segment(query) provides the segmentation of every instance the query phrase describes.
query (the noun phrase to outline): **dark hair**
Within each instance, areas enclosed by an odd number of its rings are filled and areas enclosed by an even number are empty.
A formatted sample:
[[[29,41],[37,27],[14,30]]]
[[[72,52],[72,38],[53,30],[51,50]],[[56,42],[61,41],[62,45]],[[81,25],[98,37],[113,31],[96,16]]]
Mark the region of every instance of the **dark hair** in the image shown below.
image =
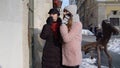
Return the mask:
[[[51,9],[50,10],[48,13],[49,14],[58,14],[58,17],[60,15],[59,11],[55,8],[53,8]]]

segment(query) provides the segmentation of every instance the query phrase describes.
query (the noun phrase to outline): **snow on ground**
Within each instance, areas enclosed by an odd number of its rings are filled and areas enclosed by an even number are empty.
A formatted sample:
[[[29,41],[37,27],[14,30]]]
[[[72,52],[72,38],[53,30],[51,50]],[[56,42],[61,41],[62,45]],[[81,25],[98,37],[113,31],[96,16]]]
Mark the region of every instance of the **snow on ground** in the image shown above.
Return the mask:
[[[82,35],[94,35],[90,30],[86,29],[82,29]]]
[[[108,46],[108,50],[109,50],[115,53],[120,54],[120,37],[119,39],[117,38],[113,39],[111,39],[108,44],[109,48]],[[87,58],[83,58],[82,63],[79,68],[97,68],[96,64],[95,66],[96,61],[95,57],[94,59]],[[103,68],[107,68],[109,67],[103,66],[100,67]]]
[[[82,61],[82,63],[79,68],[97,68],[96,64],[95,66],[96,61],[95,57],[94,59],[86,58],[84,58]],[[101,66],[101,68],[107,68],[109,67]]]
[[[96,68],[98,67],[94,65],[94,64],[96,60],[97,59],[92,59],[92,60],[89,58],[84,58],[82,61],[82,65],[81,63],[80,68],[89,68],[87,67],[92,68]]]
[[[108,50],[109,50],[115,53],[120,54],[120,37],[119,39],[117,38],[110,40],[108,44],[109,48],[108,46]]]

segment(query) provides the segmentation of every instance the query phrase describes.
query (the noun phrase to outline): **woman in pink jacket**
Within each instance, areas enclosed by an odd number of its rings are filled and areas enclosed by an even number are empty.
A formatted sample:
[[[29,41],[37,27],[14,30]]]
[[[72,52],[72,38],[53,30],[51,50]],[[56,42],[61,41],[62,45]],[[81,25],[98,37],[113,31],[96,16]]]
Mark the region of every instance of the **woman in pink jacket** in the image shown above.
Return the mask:
[[[63,68],[79,68],[79,64],[80,65],[82,61],[81,62],[82,58],[81,47],[82,33],[81,35],[82,31],[82,25],[80,21],[79,22],[79,17],[77,13],[76,15],[77,10],[77,6],[75,5],[70,5],[64,8],[63,19],[61,27],[60,25],[60,30],[62,38],[63,38],[62,51],[62,62]]]

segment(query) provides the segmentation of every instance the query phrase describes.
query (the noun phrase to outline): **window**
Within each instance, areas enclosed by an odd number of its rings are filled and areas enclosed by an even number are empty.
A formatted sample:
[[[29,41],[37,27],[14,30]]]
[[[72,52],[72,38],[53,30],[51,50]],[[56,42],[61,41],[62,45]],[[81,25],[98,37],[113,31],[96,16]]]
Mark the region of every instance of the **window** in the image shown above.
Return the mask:
[[[112,11],[113,15],[116,15],[118,11],[117,10],[113,10],[115,11]]]
[[[120,22],[119,18],[110,18],[110,20],[111,24],[115,26],[119,26],[119,22]]]

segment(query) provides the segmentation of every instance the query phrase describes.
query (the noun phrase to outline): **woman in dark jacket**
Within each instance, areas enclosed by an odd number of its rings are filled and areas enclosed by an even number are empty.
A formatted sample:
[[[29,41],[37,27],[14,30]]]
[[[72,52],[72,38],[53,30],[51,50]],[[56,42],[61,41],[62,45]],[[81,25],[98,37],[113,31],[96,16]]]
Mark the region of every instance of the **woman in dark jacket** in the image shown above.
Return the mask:
[[[46,40],[46,42],[43,50],[42,63],[42,68],[62,68],[61,62],[62,58],[60,57],[62,57],[61,50],[61,43],[60,38],[61,38],[60,34],[60,30],[59,30],[61,23],[61,19],[59,18],[59,14],[60,15],[58,10],[56,9],[52,9],[47,13],[50,15],[46,21],[48,23],[44,25],[41,33],[40,36],[42,39]]]

